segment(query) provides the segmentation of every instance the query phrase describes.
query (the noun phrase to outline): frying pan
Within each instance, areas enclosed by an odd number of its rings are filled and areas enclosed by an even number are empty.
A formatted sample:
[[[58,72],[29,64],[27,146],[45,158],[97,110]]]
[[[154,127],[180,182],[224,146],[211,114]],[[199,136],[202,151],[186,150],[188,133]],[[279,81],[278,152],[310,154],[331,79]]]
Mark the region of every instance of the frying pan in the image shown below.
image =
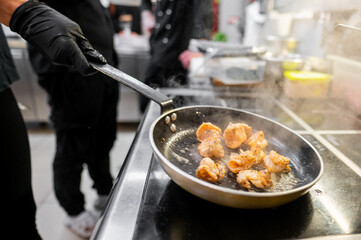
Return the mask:
[[[158,162],[173,181],[188,192],[213,203],[236,208],[247,208],[251,209],[276,207],[292,201],[307,193],[312,186],[320,179],[323,172],[323,163],[319,154],[308,141],[290,129],[274,121],[259,115],[237,109],[223,107],[202,105],[183,107],[174,109],[172,100],[166,96],[124,73],[108,65],[91,64],[94,68],[140,93],[159,104],[161,108],[161,115],[152,125],[149,131],[150,142]],[[263,130],[268,143],[267,152],[273,150],[290,158],[291,173],[282,174],[275,185],[269,190],[260,190],[255,188],[250,190],[244,189],[237,184],[234,174],[229,171],[220,183],[215,184],[204,181],[195,176],[196,170],[202,158],[199,154],[197,148],[199,143],[195,135],[197,129],[204,122],[211,122],[224,130],[229,122],[243,122],[253,127],[253,132]],[[217,160],[226,163],[231,150],[225,148],[225,158]]]

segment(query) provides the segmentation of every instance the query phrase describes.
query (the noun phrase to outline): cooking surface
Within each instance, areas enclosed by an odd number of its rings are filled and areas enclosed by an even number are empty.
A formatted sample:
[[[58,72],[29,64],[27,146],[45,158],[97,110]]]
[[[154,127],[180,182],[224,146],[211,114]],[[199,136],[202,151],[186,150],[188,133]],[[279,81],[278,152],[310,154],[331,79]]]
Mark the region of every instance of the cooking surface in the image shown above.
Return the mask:
[[[339,101],[334,100],[320,101],[290,101],[286,99],[276,100],[266,96],[246,93],[220,92],[215,93],[168,89],[166,92],[173,98],[176,106],[207,104],[237,108],[256,113],[272,119],[294,130],[303,136],[317,149],[324,161],[324,174],[320,181],[313,186],[309,193],[290,203],[277,208],[260,210],[245,210],[225,207],[208,202],[192,195],[176,185],[161,168],[156,159],[152,157],[152,152],[148,138],[150,124],[160,115],[159,106],[152,102],[123,167],[120,172],[113,190],[112,197],[93,237],[95,239],[171,239],[212,239],[216,238],[227,239],[259,239],[304,238],[337,236],[341,239],[356,239],[361,237],[361,149],[359,144],[361,140],[361,121]]]
[[[332,234],[354,233],[361,232],[360,203],[361,190],[359,186],[351,195],[345,195],[345,189],[358,185],[356,176],[350,171],[339,172],[338,169],[343,167],[331,153],[326,150],[321,155],[333,162],[325,164],[325,175],[333,175],[344,180],[336,181],[332,178],[325,177],[312,189],[310,193],[289,204],[274,209],[258,210],[246,210],[223,207],[200,199],[190,194],[179,187],[166,175],[155,159],[152,161],[150,174],[142,208],[138,217],[135,239],[172,239],[173,234],[182,239],[272,239],[322,236]],[[352,220],[358,221],[358,225],[352,226]],[[308,140],[314,139],[310,136]]]

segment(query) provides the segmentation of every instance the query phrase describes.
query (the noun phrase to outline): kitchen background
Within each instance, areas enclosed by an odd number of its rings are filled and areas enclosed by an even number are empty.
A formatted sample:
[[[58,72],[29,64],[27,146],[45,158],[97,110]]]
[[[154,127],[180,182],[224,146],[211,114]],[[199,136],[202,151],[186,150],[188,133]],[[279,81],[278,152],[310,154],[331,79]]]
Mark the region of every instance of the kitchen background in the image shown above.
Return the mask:
[[[276,81],[284,81],[282,74],[284,69],[276,63],[294,63],[293,69],[300,70],[311,70],[332,74],[332,80],[329,85],[328,96],[344,98],[356,111],[361,112],[361,105],[356,97],[361,93],[360,65],[361,55],[360,31],[337,25],[342,24],[356,27],[361,25],[361,3],[356,0],[346,0],[341,3],[336,0],[327,1],[323,0],[262,0],[256,1],[224,0],[218,2],[218,35],[226,36],[225,44],[216,45],[217,51],[227,49],[231,51],[245,46],[262,47],[267,53],[257,57],[257,62],[262,61],[267,64],[258,64],[260,73],[256,76],[261,82],[268,86],[270,79],[274,81],[274,75],[267,75],[270,70],[281,76],[276,77]],[[9,42],[14,59],[22,80],[14,84],[13,88],[26,121],[47,123],[49,110],[46,101],[46,95],[38,85],[29,61],[25,42],[19,36],[3,26]],[[115,46],[120,60],[119,69],[138,79],[143,80],[147,64],[149,60],[149,51],[148,36],[144,35],[138,26],[136,34],[126,34],[126,31],[115,35]],[[138,109],[138,94],[122,85],[118,119],[119,122],[139,122],[142,115]],[[136,14],[138,1],[113,0],[116,6],[125,7],[127,15],[132,15],[126,19],[120,15],[116,24],[123,25],[129,23],[134,26],[140,25],[140,15]],[[191,61],[190,75],[195,76],[200,72],[204,73],[211,61],[203,61],[213,57],[205,55],[204,59],[195,59]],[[231,64],[229,59],[222,59],[222,64],[226,69],[245,59],[238,57]],[[233,81],[231,87],[243,85]],[[209,46],[209,42],[195,44]],[[194,49],[191,42],[190,49]]]
[[[244,92],[252,92],[262,89],[270,90],[265,93],[277,98],[338,99],[360,120],[361,109],[361,31],[356,28],[361,26],[361,2],[357,0],[261,0],[257,1],[235,0],[215,0],[217,8],[218,31],[213,41],[195,40],[190,42],[189,49],[206,52],[203,56],[191,60],[189,72],[190,80],[190,87],[210,90],[215,89],[235,89]],[[33,160],[33,179],[35,195],[38,206],[38,221],[40,232],[46,239],[78,239],[63,226],[61,221],[63,214],[57,205],[52,192],[51,179],[51,166],[54,144],[53,132],[48,124],[49,109],[45,93],[38,85],[36,76],[31,67],[26,48],[26,42],[3,25],[21,80],[13,84],[13,90],[28,126]],[[116,6],[128,8],[125,16],[119,15],[116,22],[121,26],[122,32],[114,36],[116,50],[120,60],[119,69],[138,79],[143,80],[149,57],[148,35],[142,34],[141,26],[137,29],[133,28],[140,22],[140,16],[136,13],[140,1],[114,0],[110,2]],[[117,175],[140,122],[143,116],[139,110],[138,93],[121,85],[121,96],[118,107],[119,135],[112,154],[113,175]],[[303,72],[295,75],[294,71],[310,71],[320,73],[322,75],[310,75]],[[87,197],[94,198],[94,193],[87,189]],[[85,173],[83,183],[91,185]],[[138,32],[130,35],[129,31]],[[292,72],[284,75],[285,71]]]

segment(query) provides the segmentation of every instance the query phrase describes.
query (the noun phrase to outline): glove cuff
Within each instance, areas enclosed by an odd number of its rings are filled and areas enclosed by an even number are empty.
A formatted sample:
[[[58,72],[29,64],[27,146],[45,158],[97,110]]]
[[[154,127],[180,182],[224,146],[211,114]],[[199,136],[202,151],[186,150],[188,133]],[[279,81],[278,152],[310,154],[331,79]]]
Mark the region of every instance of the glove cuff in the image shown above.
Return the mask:
[[[23,31],[27,28],[25,28],[28,22],[31,21],[31,14],[29,10],[37,6],[42,5],[47,5],[44,3],[40,2],[37,0],[28,0],[28,1],[20,5],[14,12],[10,20],[9,25],[10,29],[15,32],[19,33],[22,37],[23,35]]]

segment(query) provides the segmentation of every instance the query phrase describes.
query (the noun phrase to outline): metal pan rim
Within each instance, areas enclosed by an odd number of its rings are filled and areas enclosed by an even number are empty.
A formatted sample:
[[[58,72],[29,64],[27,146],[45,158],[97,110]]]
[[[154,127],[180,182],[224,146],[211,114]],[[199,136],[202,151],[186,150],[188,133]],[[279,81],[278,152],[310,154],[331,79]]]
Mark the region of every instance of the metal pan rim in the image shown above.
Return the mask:
[[[324,168],[323,160],[317,150],[303,137],[299,134],[295,132],[291,129],[273,120],[257,114],[243,110],[226,107],[215,106],[211,105],[195,105],[193,106],[188,106],[174,109],[170,111],[163,114],[155,120],[152,124],[150,129],[149,134],[150,141],[152,148],[156,155],[160,157],[162,162],[182,176],[197,183],[198,184],[211,189],[229,194],[248,197],[258,197],[262,198],[277,197],[286,195],[290,195],[296,193],[304,191],[310,188],[319,181],[323,174]],[[290,190],[283,191],[279,192],[248,192],[241,190],[237,190],[215,185],[197,178],[185,172],[177,167],[173,164],[160,152],[155,144],[153,137],[153,132],[157,124],[163,117],[172,113],[191,108],[197,109],[198,108],[213,108],[224,109],[241,112],[255,116],[274,123],[280,127],[284,128],[303,140],[316,154],[318,159],[320,163],[320,168],[319,172],[317,176],[314,180],[309,183]]]

